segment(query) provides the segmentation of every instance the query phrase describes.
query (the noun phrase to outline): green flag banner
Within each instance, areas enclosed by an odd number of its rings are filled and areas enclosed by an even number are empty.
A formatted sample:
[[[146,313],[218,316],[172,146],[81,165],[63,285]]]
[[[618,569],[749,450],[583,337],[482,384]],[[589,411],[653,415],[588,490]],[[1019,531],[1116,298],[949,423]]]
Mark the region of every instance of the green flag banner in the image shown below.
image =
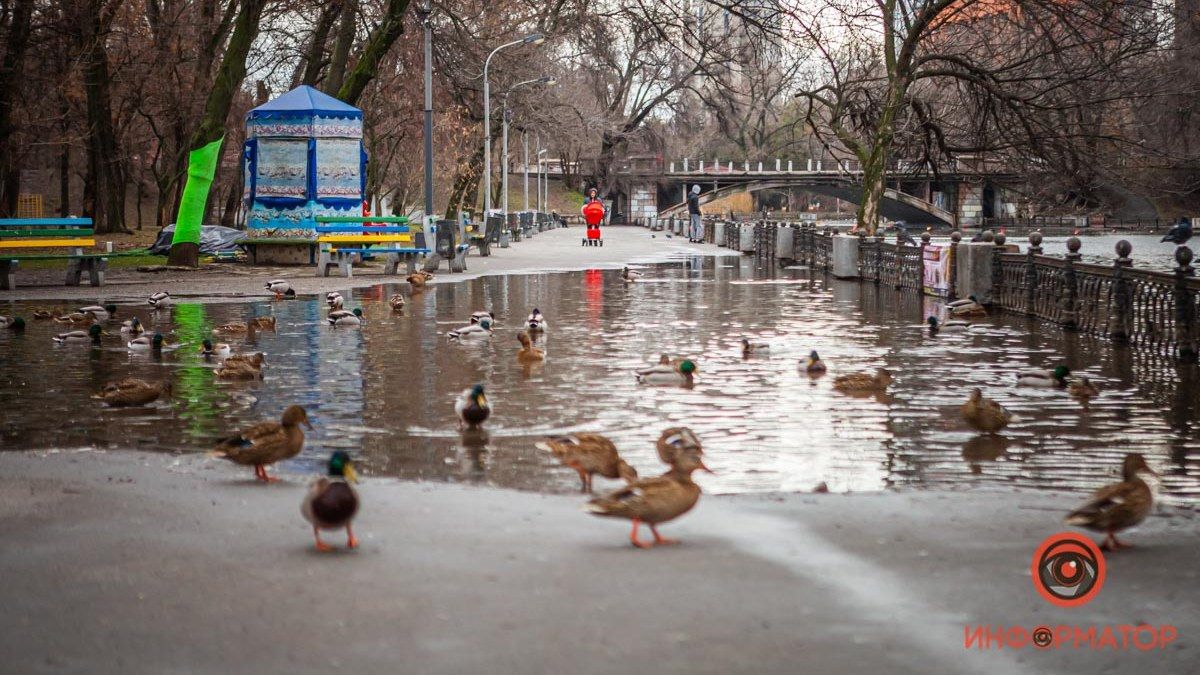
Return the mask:
[[[187,179],[183,192],[172,241],[172,245],[184,243],[200,244],[201,227],[211,186],[214,179],[224,136],[189,153]]]

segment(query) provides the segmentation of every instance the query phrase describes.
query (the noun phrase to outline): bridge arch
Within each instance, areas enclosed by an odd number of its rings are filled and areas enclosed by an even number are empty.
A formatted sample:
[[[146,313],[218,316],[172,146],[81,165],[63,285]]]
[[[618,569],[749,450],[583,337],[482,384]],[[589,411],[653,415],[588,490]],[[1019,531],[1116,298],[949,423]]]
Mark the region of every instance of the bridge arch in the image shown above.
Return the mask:
[[[851,203],[860,203],[862,196],[862,185],[851,181],[824,178],[816,179],[797,176],[793,178],[772,178],[730,183],[701,194],[701,205],[721,198],[742,192],[753,192],[762,190],[797,187],[819,194],[838,198]],[[917,197],[887,187],[880,209],[883,216],[893,220],[902,220],[910,224],[955,227],[956,221],[955,214]],[[686,202],[680,202],[659,210],[660,217],[678,216],[686,213]],[[695,180],[697,184],[711,183],[712,176],[705,180]]]

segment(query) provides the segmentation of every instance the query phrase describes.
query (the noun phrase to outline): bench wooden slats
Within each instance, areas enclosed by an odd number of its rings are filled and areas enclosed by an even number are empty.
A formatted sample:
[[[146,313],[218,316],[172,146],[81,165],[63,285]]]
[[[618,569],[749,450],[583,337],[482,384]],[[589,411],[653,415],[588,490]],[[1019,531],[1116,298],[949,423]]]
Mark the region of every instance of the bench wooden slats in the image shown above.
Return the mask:
[[[65,235],[84,236],[93,236],[95,232],[91,229],[61,228],[54,229],[0,229],[0,238],[5,237],[61,237]],[[7,223],[0,226],[1,227],[7,227]]]
[[[381,234],[404,233],[410,232],[409,226],[381,226],[368,228],[359,226],[319,226],[315,229],[319,234],[332,233],[360,233]]]
[[[89,218],[6,218],[0,220],[0,227],[16,227],[31,226],[35,227],[48,226],[83,227],[91,228],[93,221]]]
[[[31,240],[0,241],[0,249],[13,248],[37,248],[60,247],[91,247],[95,246],[95,239],[34,239]]]
[[[374,223],[378,222],[383,223],[400,223],[407,224],[411,221],[406,217],[402,216],[318,216],[314,220],[319,223]]]
[[[402,234],[382,235],[365,234],[361,235],[336,235],[322,236],[318,237],[318,242],[324,244],[334,244],[343,243],[352,244],[375,243],[406,242],[411,242],[414,237],[410,234]]]
[[[340,253],[374,254],[385,253],[408,254],[426,254],[430,253],[430,249],[418,248],[336,248],[331,248],[331,252]]]

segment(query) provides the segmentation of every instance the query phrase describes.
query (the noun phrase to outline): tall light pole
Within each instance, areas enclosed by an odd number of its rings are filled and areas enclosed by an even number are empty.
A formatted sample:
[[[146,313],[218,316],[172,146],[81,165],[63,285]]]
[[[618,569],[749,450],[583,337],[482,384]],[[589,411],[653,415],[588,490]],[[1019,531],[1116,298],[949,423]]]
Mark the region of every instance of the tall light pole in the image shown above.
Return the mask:
[[[491,175],[490,148],[490,90],[488,78],[488,70],[491,60],[499,51],[512,46],[527,44],[538,45],[545,41],[544,35],[536,33],[523,38],[504,44],[494,49],[485,60],[483,71],[484,120],[485,134],[483,151],[484,155],[484,173],[483,177],[484,197],[484,219],[491,207],[490,179]]]
[[[435,248],[435,236],[433,224],[436,218],[434,212],[433,157],[433,147],[432,132],[433,128],[432,55],[431,0],[425,0],[420,15],[424,30],[424,203],[425,216],[423,225],[426,241],[425,246],[430,249]]]
[[[523,191],[524,211],[529,211],[528,192],[528,182],[529,174],[528,169],[529,151],[529,147],[527,135],[527,130],[522,129],[523,147],[523,166],[524,176]]]
[[[510,117],[508,103],[509,93],[523,86],[538,84],[551,86],[556,84],[556,78],[549,76],[520,82],[507,89],[502,96],[503,103],[502,108],[502,202],[501,210],[506,216],[509,212],[508,203],[508,175],[509,163],[508,140],[508,126]]]

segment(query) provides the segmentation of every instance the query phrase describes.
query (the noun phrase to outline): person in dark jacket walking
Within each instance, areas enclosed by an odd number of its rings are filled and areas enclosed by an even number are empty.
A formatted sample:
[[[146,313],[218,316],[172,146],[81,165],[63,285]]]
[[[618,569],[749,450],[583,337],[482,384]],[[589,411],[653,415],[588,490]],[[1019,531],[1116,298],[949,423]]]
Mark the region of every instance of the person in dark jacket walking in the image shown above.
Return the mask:
[[[688,210],[690,217],[689,241],[693,243],[703,243],[704,237],[704,231],[701,216],[699,197],[700,195],[700,185],[693,185],[687,199]]]

